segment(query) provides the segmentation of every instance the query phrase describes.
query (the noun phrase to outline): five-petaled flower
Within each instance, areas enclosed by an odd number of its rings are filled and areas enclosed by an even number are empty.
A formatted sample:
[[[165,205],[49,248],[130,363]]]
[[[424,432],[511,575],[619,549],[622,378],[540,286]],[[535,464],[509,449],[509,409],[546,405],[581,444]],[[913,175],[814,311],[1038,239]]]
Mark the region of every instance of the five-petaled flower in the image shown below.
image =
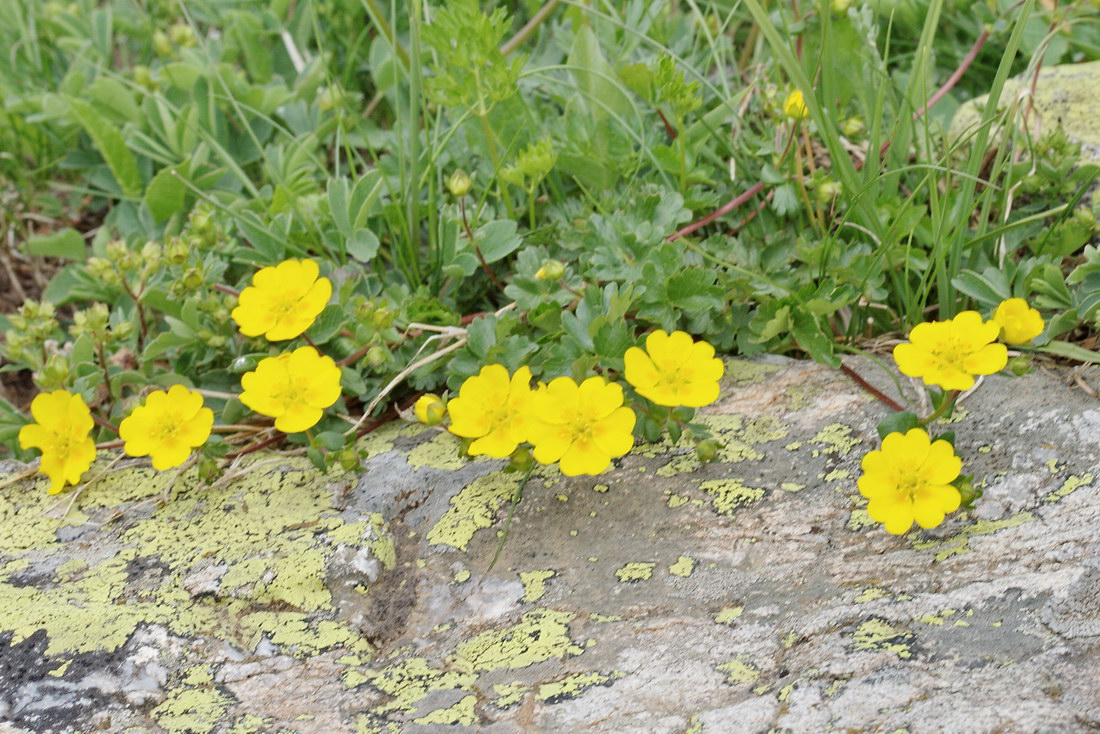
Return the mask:
[[[869,452],[862,460],[863,473],[857,483],[860,493],[869,500],[867,511],[872,519],[883,524],[890,534],[902,534],[908,531],[915,520],[920,527],[927,529],[936,527],[943,521],[945,514],[959,509],[961,498],[959,491],[951,484],[959,475],[962,464],[950,443],[944,440],[931,441],[927,433],[918,427],[903,434],[897,432],[887,435],[880,450]]]
[[[281,341],[298,337],[310,327],[324,308],[332,294],[331,282],[325,277],[318,278],[319,268],[313,260],[287,260],[276,266],[265,267],[254,274],[251,285],[240,293],[237,306],[232,312],[232,317],[244,335],[251,337],[263,335],[270,341]]]
[[[143,405],[139,406],[119,424],[119,437],[125,442],[123,448],[126,454],[136,457],[149,455],[154,469],[163,471],[183,464],[195,448],[201,446],[210,436],[214,418],[212,410],[203,406],[203,396],[178,384],[172,386],[167,392],[158,390],[149,393]]]
[[[451,418],[450,431],[459,437],[476,439],[469,446],[468,453],[475,456],[484,454],[494,458],[505,458],[527,439],[532,393],[530,386],[532,376],[529,367],[521,367],[510,378],[506,368],[498,363],[481,368],[478,375],[467,378],[460,388],[458,397],[450,400],[446,406]]]
[[[1005,342],[1015,345],[1027,343],[1043,332],[1045,325],[1042,316],[1036,309],[1029,307],[1026,301],[1021,298],[1011,298],[1000,303],[995,312],[992,320],[998,324],[1002,330],[1001,335]]]
[[[336,402],[341,393],[341,371],[330,357],[322,356],[312,346],[303,346],[291,352],[263,359],[254,371],[248,372],[242,376],[241,384],[244,389],[238,398],[247,406],[258,413],[275,418],[275,427],[285,433],[302,432],[312,427],[321,419],[324,409]]]
[[[992,343],[998,338],[1001,328],[995,321],[984,322],[976,311],[966,311],[947,321],[925,322],[914,327],[909,336],[909,343],[901,343],[894,348],[893,355],[900,371],[907,376],[920,377],[927,385],[937,385],[946,390],[967,390],[974,386],[974,376],[994,374],[1007,365],[1007,349],[1003,344]]]
[[[23,449],[38,448],[42,453],[39,471],[51,479],[49,494],[56,494],[62,491],[66,483],[77,484],[82,476],[90,467],[96,456],[95,444],[90,434],[94,424],[90,411],[81,396],[64,390],[38,394],[31,403],[31,413],[36,422],[23,426],[18,435],[20,445]]]
[[[533,458],[546,465],[560,460],[560,470],[564,475],[599,474],[609,467],[611,459],[628,454],[634,443],[633,429],[636,419],[634,412],[623,404],[624,397],[622,387],[615,383],[608,383],[601,377],[589,377],[578,386],[570,377],[559,377],[535,392],[532,408],[532,419],[527,438],[534,446]]]
[[[784,103],[783,109],[786,116],[798,120],[807,118],[809,115],[809,111],[805,103],[803,95],[800,90],[794,90],[789,94]]]
[[[658,405],[671,406],[701,407],[715,401],[719,394],[719,380],[725,371],[722,361],[714,356],[714,347],[705,341],[694,342],[686,332],[674,331],[671,335],[660,329],[646,338],[646,351],[633,346],[625,354],[625,378],[642,395]]]

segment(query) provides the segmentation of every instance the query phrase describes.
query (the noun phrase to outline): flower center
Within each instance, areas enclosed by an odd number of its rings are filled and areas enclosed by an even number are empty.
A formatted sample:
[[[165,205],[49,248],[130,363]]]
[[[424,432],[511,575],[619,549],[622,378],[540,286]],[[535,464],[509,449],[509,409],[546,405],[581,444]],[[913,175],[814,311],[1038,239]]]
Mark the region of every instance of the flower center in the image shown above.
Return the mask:
[[[907,497],[911,502],[915,500],[915,494],[922,483],[920,477],[913,473],[908,473],[898,479],[897,491]]]

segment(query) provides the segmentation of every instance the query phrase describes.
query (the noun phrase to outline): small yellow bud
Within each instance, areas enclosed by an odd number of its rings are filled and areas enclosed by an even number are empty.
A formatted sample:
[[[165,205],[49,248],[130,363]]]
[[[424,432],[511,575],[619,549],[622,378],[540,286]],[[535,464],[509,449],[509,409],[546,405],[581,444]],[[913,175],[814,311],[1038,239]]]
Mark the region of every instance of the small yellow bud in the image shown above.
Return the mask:
[[[414,408],[414,413],[418,421],[423,424],[430,426],[437,426],[442,422],[446,412],[446,406],[442,399],[438,396],[431,393],[427,393],[419,398],[416,402]]]
[[[449,191],[456,197],[462,197],[466,195],[472,187],[472,180],[463,170],[456,170],[448,179],[447,184]]]
[[[699,460],[704,463],[712,461],[717,457],[720,446],[714,439],[706,439],[696,444],[696,453]]]
[[[809,111],[805,103],[803,95],[800,90],[794,90],[788,96],[783,106],[784,114],[792,119],[798,120],[807,118],[809,115]]]
[[[564,274],[564,265],[560,260],[549,259],[544,261],[539,269],[536,273],[536,278],[546,281],[556,281],[562,278]]]
[[[172,42],[182,47],[187,47],[194,46],[196,42],[194,33],[190,26],[185,23],[176,23],[171,26],[169,30],[169,37]]]
[[[172,52],[172,43],[167,34],[162,31],[156,30],[153,36],[153,44],[154,50],[158,56],[164,57],[169,56]]]

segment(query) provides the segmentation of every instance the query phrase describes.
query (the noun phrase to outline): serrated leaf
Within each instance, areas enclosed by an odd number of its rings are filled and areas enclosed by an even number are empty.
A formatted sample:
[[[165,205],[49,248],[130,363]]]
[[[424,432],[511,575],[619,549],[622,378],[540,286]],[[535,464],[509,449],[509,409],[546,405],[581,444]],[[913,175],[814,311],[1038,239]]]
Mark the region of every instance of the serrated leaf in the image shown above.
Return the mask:
[[[838,367],[840,363],[833,350],[834,344],[831,333],[827,333],[823,330],[820,322],[806,314],[796,313],[791,332],[799,346],[805,351],[816,361],[834,367]]]
[[[38,256],[57,257],[75,260],[84,260],[86,251],[85,242],[80,233],[71,228],[64,228],[47,235],[33,237],[26,240],[26,249],[29,254]]]

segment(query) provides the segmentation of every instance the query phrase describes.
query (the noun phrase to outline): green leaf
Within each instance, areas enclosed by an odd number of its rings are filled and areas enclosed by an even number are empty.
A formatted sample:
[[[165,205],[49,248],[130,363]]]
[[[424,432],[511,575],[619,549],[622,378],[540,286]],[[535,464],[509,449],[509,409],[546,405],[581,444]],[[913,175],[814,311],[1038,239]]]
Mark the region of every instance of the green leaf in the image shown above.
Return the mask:
[[[522,243],[521,237],[517,233],[517,223],[512,220],[495,220],[484,225],[475,232],[475,239],[486,263],[491,263],[501,259],[515,251]]]
[[[183,336],[170,331],[166,331],[159,334],[147,344],[141,356],[143,362],[157,358],[171,350],[189,344],[193,341],[192,337]]]
[[[123,194],[134,199],[140,196],[143,188],[135,157],[126,146],[124,138],[116,126],[105,119],[88,103],[72,97],[66,97],[73,116],[88,134],[110,169]]]
[[[601,52],[598,40],[590,25],[585,24],[580,26],[575,35],[568,59],[570,70],[577,84],[577,88],[589,108],[596,119],[603,119],[611,112],[620,117],[626,117],[632,110],[632,103],[617,83],[614,71]]]
[[[952,284],[963,293],[973,298],[983,305],[994,306],[1012,297],[1011,289],[1003,271],[990,268],[979,274],[972,271],[965,271],[952,280]]]
[[[819,321],[806,314],[796,313],[791,331],[799,346],[811,356],[815,361],[835,367],[839,367],[840,361],[834,354],[832,334],[824,332]]]
[[[490,315],[473,320],[467,327],[467,337],[470,350],[480,358],[484,358],[487,353],[496,343],[496,319]]]
[[[888,435],[892,433],[900,433],[904,434],[913,428],[917,428],[920,424],[917,416],[910,411],[892,413],[877,424],[877,431],[881,440],[885,440]]]
[[[317,345],[326,343],[339,333],[345,321],[344,309],[340,305],[328,304],[307,331],[311,338]]]
[[[1100,353],[1090,350],[1084,348],[1072,343],[1063,341],[1053,341],[1043,347],[1039,347],[1038,351],[1049,354],[1064,357],[1086,363],[1100,364]]]
[[[147,188],[144,197],[144,201],[157,224],[164,221],[183,209],[185,203],[188,190],[183,180],[188,176],[190,163],[189,159],[177,165],[163,169],[156,174]]]
[[[29,238],[26,242],[26,247],[28,254],[39,256],[57,257],[75,260],[85,260],[85,242],[80,233],[71,228],[64,228],[47,235]]]
[[[372,260],[376,255],[380,246],[380,241],[376,234],[372,231],[366,228],[362,228],[355,231],[353,235],[348,240],[346,245],[347,253],[360,262],[366,263]]]
[[[315,442],[329,451],[337,451],[343,448],[344,444],[344,437],[341,433],[333,431],[325,431],[315,435]]]

